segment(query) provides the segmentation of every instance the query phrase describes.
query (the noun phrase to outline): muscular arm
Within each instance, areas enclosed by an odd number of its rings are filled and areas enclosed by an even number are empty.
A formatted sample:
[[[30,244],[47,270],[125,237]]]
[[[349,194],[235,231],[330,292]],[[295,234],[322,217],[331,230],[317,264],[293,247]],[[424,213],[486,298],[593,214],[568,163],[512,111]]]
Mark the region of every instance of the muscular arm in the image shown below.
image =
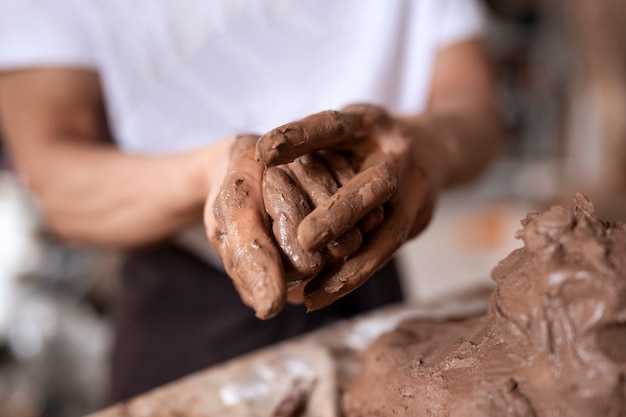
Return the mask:
[[[20,177],[34,193],[45,217],[52,230],[67,240],[114,247],[130,247],[143,245],[166,237],[187,224],[202,219],[203,206],[210,190],[208,166],[216,170],[225,169],[218,156],[228,142],[198,151],[164,156],[137,156],[124,154],[112,145],[109,140],[98,77],[96,73],[84,70],[60,69],[38,69],[0,74],[0,124],[14,164]]]

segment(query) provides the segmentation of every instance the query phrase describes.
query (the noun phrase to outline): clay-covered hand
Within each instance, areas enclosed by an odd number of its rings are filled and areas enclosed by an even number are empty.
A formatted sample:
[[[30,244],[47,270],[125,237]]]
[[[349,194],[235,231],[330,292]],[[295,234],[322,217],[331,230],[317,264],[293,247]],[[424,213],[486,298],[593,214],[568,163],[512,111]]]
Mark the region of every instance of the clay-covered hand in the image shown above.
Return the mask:
[[[304,302],[303,293],[304,285],[323,270],[341,263],[359,249],[363,239],[363,235],[374,229],[382,220],[382,207],[378,207],[361,221],[358,227],[351,227],[340,236],[319,249],[311,251],[304,249],[298,241],[298,227],[302,220],[314,209],[326,203],[342,184],[350,180],[355,174],[349,160],[339,153],[325,151],[310,153],[296,159],[290,163],[266,168],[263,179],[263,200],[265,208],[272,220],[272,230],[275,241],[282,255],[288,292],[288,300],[292,302]]]
[[[393,117],[380,107],[368,105],[351,105],[339,112],[329,111],[318,113],[274,129],[260,138],[257,144],[256,159],[268,166],[277,166],[314,152],[331,150],[347,153],[356,165],[356,174],[342,185],[337,191],[302,220],[298,226],[297,239],[301,246],[308,251],[316,251],[338,238],[384,204],[384,220],[365,239],[357,252],[334,268],[323,271],[306,285],[305,292],[305,304],[309,310],[316,310],[329,304],[360,286],[380,267],[388,260],[403,243],[423,230],[431,218],[436,195],[442,181],[442,166],[445,161],[439,161],[442,152],[432,130],[418,117]]]
[[[302,302],[304,285],[310,279],[314,277],[324,268],[338,264],[358,249],[362,241],[361,232],[356,228],[351,228],[325,247],[315,251],[304,251],[297,241],[297,227],[303,218],[332,195],[342,182],[348,181],[355,174],[348,161],[341,155],[327,152],[323,155],[308,154],[289,164],[267,169],[253,158],[258,135],[243,135],[234,139],[229,149],[225,148],[225,160],[229,161],[222,174],[214,176],[224,178],[207,200],[205,215],[208,236],[222,260],[227,271],[244,302],[255,310],[258,317],[265,319],[274,315],[282,309],[286,299],[292,302]],[[366,233],[383,220],[379,211],[375,211],[367,217],[361,227]],[[333,174],[327,167],[332,166]]]
[[[264,165],[255,160],[255,148],[258,136],[252,135],[242,135],[235,139],[231,148],[228,165],[225,178],[214,199],[209,197],[205,211],[205,222],[210,240],[224,264],[225,268],[244,302],[255,310],[257,317],[267,319],[278,313],[284,305],[287,293],[283,268],[280,253],[271,236],[269,219],[263,205],[262,188]]]

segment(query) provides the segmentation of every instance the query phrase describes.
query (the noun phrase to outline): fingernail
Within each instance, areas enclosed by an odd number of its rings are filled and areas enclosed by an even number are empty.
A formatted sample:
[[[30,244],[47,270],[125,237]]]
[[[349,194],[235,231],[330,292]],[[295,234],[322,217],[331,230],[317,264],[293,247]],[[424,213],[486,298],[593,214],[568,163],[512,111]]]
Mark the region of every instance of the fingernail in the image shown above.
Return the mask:
[[[342,296],[338,293],[331,294],[323,290],[317,292],[307,295],[304,302],[307,310],[307,313],[319,310],[329,305],[336,300]]]

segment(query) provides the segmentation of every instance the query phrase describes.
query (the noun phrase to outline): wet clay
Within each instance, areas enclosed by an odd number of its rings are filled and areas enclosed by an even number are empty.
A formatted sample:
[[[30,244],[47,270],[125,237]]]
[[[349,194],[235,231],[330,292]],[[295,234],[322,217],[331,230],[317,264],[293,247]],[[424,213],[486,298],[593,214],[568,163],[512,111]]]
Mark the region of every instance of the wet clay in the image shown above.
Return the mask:
[[[265,171],[263,177],[263,203],[268,214],[272,219],[272,229],[273,235],[282,253],[285,264],[285,272],[289,289],[301,284],[304,280],[320,272],[324,265],[322,253],[318,251],[306,251],[299,244],[297,240],[297,225],[310,213],[311,208],[307,198],[294,180],[293,175],[287,166],[268,167]]]
[[[384,167],[376,166],[357,175],[344,155],[327,151],[323,155],[315,152],[300,157],[289,163],[265,168],[263,176],[262,191],[264,208],[272,221],[272,234],[283,257],[288,289],[292,289],[316,275],[325,268],[331,268],[345,261],[360,248],[363,241],[363,235],[358,227],[349,225],[357,223],[359,219],[350,217],[364,208],[371,210],[367,215],[368,223],[361,223],[369,233],[383,221],[384,212],[381,205],[395,189],[395,183],[391,177],[384,175]],[[347,205],[350,209],[343,209],[344,216],[330,216],[330,208],[337,205]],[[347,197],[339,199],[336,194],[341,185],[353,179],[351,183],[346,185]],[[299,235],[303,233],[310,240],[315,240],[315,247],[303,246]],[[314,209],[318,209],[311,218],[306,219]]]
[[[288,123],[272,130],[261,137],[256,146],[256,159],[269,166],[274,166],[290,162],[300,156],[322,149],[335,149],[339,148],[360,135],[363,128],[360,116],[337,111],[329,110],[310,115],[300,120]]]
[[[316,153],[310,153],[295,160],[288,165],[293,173],[303,192],[307,194],[314,208],[322,205],[337,191],[339,187],[332,173],[329,171],[321,157]],[[362,240],[362,236],[360,230],[355,227],[351,227],[341,236],[327,245],[324,252],[326,256],[326,265],[333,266],[344,260],[353,253],[361,246]]]
[[[396,192],[397,180],[390,171],[389,167],[384,164],[379,164],[366,169],[358,173],[346,184],[342,188],[342,193],[337,193],[333,195],[302,221],[298,227],[298,241],[303,248],[312,251],[317,250],[343,234],[353,225],[362,219],[364,213],[370,212],[385,203]]]
[[[262,201],[262,178],[265,167],[255,161],[254,156],[257,137],[253,135],[241,135],[236,139],[231,148],[227,174],[215,200],[214,211],[216,226],[209,236],[212,244],[222,259],[225,267],[244,303],[254,308],[257,316],[262,319],[267,319],[278,313],[285,303],[286,294],[284,283],[274,278],[284,275],[281,262],[276,262],[280,255],[270,234],[270,225]]]
[[[333,174],[339,186],[343,186],[356,174],[356,170],[344,156],[336,152],[320,151],[319,154],[325,164]],[[384,211],[383,206],[379,206],[364,216],[358,223],[358,228],[362,235],[367,235],[378,227],[384,221]]]
[[[584,196],[577,194],[571,211],[556,206],[541,215],[528,215],[519,234],[526,246],[515,251],[497,265],[492,275],[497,284],[486,315],[466,319],[443,322],[417,320],[405,322],[394,331],[378,339],[365,354],[360,374],[342,402],[347,417],[388,416],[448,416],[452,417],[501,416],[535,417],[562,416],[626,416],[626,226],[621,222],[607,223],[597,219],[592,205]]]

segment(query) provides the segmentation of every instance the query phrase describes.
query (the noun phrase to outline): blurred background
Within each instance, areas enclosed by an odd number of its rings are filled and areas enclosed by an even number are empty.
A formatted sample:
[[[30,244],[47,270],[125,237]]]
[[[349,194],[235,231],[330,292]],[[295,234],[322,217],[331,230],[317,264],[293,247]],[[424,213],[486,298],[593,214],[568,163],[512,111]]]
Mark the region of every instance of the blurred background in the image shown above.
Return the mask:
[[[488,41],[497,77],[499,94],[508,131],[502,155],[476,184],[446,193],[441,200],[436,217],[424,235],[404,247],[399,256],[407,293],[413,302],[432,301],[491,284],[489,273],[499,260],[521,244],[513,238],[527,212],[543,210],[554,204],[569,205],[576,190],[592,198],[601,217],[608,220],[626,219],[626,24],[626,1],[620,0],[483,0],[491,13]],[[110,316],[115,297],[115,279],[119,254],[64,246],[48,234],[37,213],[33,199],[12,174],[10,163],[3,152],[0,156],[0,352],[0,417],[77,417],[103,406],[111,339]]]

